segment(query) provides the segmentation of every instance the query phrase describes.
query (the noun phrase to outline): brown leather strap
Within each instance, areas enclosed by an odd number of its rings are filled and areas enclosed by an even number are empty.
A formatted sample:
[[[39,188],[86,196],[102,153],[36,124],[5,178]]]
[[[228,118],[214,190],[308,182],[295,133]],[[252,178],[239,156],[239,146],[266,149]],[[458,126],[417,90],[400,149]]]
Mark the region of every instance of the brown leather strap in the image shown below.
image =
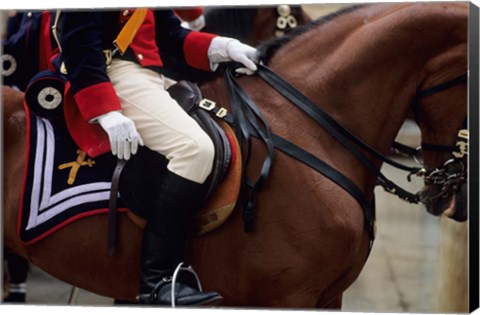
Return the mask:
[[[112,182],[111,186],[109,203],[108,222],[108,251],[110,256],[113,256],[116,250],[117,221],[117,197],[119,181],[122,171],[127,162],[127,161],[122,159],[118,159],[117,164],[113,173],[112,178]]]

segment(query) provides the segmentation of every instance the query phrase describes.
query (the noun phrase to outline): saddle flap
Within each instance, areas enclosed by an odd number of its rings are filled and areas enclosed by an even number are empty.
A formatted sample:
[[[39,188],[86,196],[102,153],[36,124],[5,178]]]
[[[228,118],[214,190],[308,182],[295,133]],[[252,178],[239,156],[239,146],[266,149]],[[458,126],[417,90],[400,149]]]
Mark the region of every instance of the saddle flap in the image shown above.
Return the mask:
[[[199,110],[199,104],[202,97],[201,91],[197,85],[191,82],[185,81],[179,81],[167,90],[169,93],[191,117],[195,120],[211,139],[215,148],[215,159],[212,172],[208,179],[210,183],[206,198],[207,199],[223,179],[229,168],[232,161],[232,152],[231,145],[225,132],[211,116],[206,112],[202,110]]]
[[[240,146],[233,130],[226,122],[213,119],[208,112],[200,109],[198,105],[202,98],[200,90],[195,84],[185,81],[181,81],[168,89],[170,94],[181,106],[201,127],[211,138],[215,147],[215,157],[214,166],[211,174],[207,180],[208,188],[205,198],[206,204],[195,217],[195,233],[199,235],[204,234],[220,226],[231,214],[236,204],[240,191],[242,163]],[[162,176],[161,172],[162,168],[152,168],[158,170],[159,174],[153,174],[151,165],[158,165],[163,163],[165,167],[167,162],[164,157],[143,147],[129,162],[122,173],[120,187],[120,194],[122,199],[133,212],[128,212],[129,217],[138,226],[143,228],[145,222],[143,218],[148,217],[148,213],[144,213],[141,209],[149,209],[148,205],[154,202],[155,187],[157,187]],[[147,178],[148,183],[144,185]],[[143,188],[138,189],[139,185]]]
[[[201,92],[197,85],[193,83],[186,81],[178,81],[178,82],[169,87],[167,91],[173,99],[175,99],[178,103],[186,112],[190,114],[192,110],[194,110],[196,106],[200,101],[202,97]]]
[[[203,235],[219,227],[229,218],[233,211],[240,193],[241,187],[242,160],[240,146],[232,128],[226,123],[220,120],[219,127],[224,130],[232,149],[232,162],[223,180],[215,189],[199,212],[194,216],[193,232],[197,235]],[[128,199],[132,200],[137,195],[138,202],[141,202],[146,205],[153,202],[150,193],[146,192],[142,189],[135,189],[135,177],[145,177],[143,172],[139,171],[141,166],[147,169],[144,165],[149,163],[137,164],[134,172],[123,172],[121,181],[130,183],[130,188],[124,186],[122,182],[120,186],[124,189],[121,194],[123,200]],[[128,207],[132,210],[127,212],[128,217],[140,228],[144,229],[145,223],[145,218],[148,214],[136,210],[143,207],[134,208],[127,202]],[[131,160],[125,168],[132,168]],[[141,154],[148,154],[147,151]],[[151,186],[155,185],[153,181]],[[130,195],[124,195],[130,192]]]

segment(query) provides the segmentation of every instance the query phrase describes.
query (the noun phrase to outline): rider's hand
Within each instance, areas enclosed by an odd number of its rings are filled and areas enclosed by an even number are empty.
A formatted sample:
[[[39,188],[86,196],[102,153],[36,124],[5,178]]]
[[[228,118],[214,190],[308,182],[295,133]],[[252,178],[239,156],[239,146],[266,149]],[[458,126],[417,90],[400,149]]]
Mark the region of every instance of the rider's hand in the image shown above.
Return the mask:
[[[212,41],[208,50],[208,55],[211,65],[212,70],[216,70],[218,63],[222,62],[235,61],[243,64],[249,71],[253,72],[257,70],[256,62],[258,64],[258,50],[235,39],[226,37],[216,36]]]
[[[112,154],[117,155],[119,159],[129,160],[130,156],[136,154],[139,145],[143,145],[143,141],[138,133],[132,120],[122,114],[118,111],[112,111],[95,118],[105,131],[108,134],[111,147]]]

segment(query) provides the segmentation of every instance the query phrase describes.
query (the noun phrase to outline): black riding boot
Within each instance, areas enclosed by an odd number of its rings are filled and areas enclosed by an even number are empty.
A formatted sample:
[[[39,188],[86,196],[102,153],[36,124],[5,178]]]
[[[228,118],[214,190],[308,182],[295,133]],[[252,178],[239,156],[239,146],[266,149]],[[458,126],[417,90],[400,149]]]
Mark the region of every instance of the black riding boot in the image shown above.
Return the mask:
[[[183,178],[167,170],[167,172],[161,186],[160,194],[156,200],[155,206],[149,217],[144,230],[141,254],[141,274],[140,293],[138,299],[141,304],[149,304],[172,305],[172,276],[176,267],[184,261],[186,241],[194,212],[199,209],[203,200],[204,192],[203,186]],[[175,283],[175,305],[197,305],[210,304],[222,298],[217,292],[202,292],[180,280]]]

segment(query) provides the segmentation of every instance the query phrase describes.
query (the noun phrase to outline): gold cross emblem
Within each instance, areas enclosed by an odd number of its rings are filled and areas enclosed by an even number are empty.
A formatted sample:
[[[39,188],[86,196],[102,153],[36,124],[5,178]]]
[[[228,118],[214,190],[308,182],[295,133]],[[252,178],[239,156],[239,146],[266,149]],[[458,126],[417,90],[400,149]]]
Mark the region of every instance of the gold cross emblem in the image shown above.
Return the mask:
[[[87,164],[90,168],[91,167],[95,164],[95,161],[88,158],[85,162],[86,153],[79,149],[76,152],[78,155],[75,161],[62,164],[58,166],[58,169],[61,170],[69,168],[71,168],[67,182],[69,185],[73,185],[74,182],[76,178],[78,171],[81,166],[86,166]]]

